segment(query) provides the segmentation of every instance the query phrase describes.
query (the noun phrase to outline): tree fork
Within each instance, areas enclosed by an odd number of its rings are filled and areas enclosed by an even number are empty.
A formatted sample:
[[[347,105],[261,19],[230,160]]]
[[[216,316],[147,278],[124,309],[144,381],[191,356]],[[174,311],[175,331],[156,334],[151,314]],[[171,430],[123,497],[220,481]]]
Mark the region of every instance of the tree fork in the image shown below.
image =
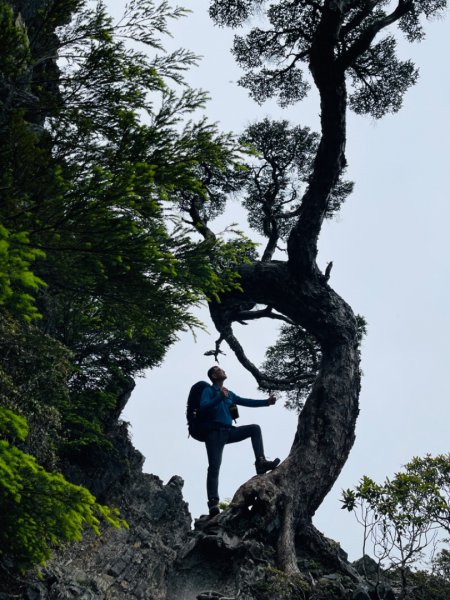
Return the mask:
[[[267,517],[274,522],[281,517],[276,544],[278,566],[289,573],[298,572],[294,533],[311,524],[311,519],[336,480],[347,458],[354,441],[360,383],[358,341],[356,320],[350,307],[327,284],[324,276],[317,272],[294,282],[286,264],[273,262],[242,266],[240,282],[243,291],[227,294],[220,304],[211,304],[211,314],[218,331],[226,339],[238,305],[248,303],[266,303],[315,335],[322,346],[322,359],[319,374],[299,418],[297,430],[288,458],[273,472],[263,477],[253,478],[237,491],[232,502],[233,507],[247,507],[253,502],[263,504]],[[265,378],[240,349],[237,356],[246,369],[252,364],[251,372],[261,385]],[[267,503],[268,495],[273,498]]]

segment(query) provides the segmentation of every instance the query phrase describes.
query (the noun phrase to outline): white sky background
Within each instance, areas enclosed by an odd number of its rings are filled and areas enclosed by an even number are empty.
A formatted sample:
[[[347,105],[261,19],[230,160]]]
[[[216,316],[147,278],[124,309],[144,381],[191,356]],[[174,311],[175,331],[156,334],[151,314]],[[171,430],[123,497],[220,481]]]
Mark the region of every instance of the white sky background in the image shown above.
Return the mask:
[[[450,321],[448,311],[450,296],[450,252],[448,244],[450,147],[450,39],[447,20],[427,24],[428,37],[422,44],[404,45],[404,52],[415,60],[422,73],[418,84],[408,92],[401,112],[378,121],[349,114],[347,157],[349,165],[347,178],[356,182],[355,190],[336,219],[325,223],[320,239],[319,266],[323,269],[331,259],[334,264],[329,284],[359,313],[367,318],[369,329],[362,350],[363,379],[356,441],[344,470],[314,519],[317,527],[340,543],[352,561],[362,555],[362,533],[353,516],[339,508],[340,489],[355,485],[364,473],[381,482],[417,454],[449,452],[450,393],[449,372]],[[145,471],[158,475],[165,483],[176,473],[185,479],[184,495],[194,519],[206,511],[205,482],[207,463],[204,445],[187,438],[185,404],[190,385],[204,378],[213,361],[202,353],[213,348],[217,335],[206,309],[200,314],[210,333],[185,334],[169,352],[162,366],[140,379],[122,417],[131,423],[133,442],[146,458]],[[193,86],[209,90],[211,98],[206,114],[224,130],[241,132],[248,123],[267,116],[318,129],[319,106],[314,92],[306,101],[283,111],[272,102],[259,107],[236,82],[240,74],[229,51],[234,33],[214,27],[207,15],[208,0],[186,0],[180,3],[195,13],[170,27],[175,40],[170,45],[186,47],[205,57],[187,78]],[[255,409],[241,407],[239,424],[257,422],[262,426],[267,456],[286,458],[293,440],[297,417],[280,403],[274,407]],[[250,440],[225,448],[220,481],[221,498],[231,498],[238,487],[254,474]],[[250,358],[257,363],[263,359],[266,346],[272,341],[273,323],[260,321],[247,327],[235,326]],[[227,386],[243,397],[261,398],[255,382],[224,346],[227,355],[220,362],[229,375]],[[245,214],[235,201],[217,229],[234,220],[246,229]],[[125,3],[121,0],[106,1],[112,12],[118,15]]]

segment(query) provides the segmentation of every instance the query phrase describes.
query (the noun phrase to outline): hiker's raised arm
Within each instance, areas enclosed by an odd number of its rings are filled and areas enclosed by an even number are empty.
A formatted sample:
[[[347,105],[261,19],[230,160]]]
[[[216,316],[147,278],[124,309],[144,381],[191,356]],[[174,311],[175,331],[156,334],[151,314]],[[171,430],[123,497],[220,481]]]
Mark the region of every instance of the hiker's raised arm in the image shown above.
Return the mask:
[[[242,398],[231,392],[229,392],[229,397],[231,401],[238,405],[250,407],[260,407],[269,406],[275,404],[276,400],[275,396],[271,396],[267,399],[259,400]]]

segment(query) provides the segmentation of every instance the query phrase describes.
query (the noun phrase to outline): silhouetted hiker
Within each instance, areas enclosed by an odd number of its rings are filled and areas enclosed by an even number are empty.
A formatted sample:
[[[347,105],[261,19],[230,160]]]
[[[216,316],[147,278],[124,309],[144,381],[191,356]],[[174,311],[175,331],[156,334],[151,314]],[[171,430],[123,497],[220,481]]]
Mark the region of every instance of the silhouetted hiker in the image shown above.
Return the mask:
[[[222,385],[227,377],[225,371],[217,365],[209,369],[207,374],[212,383],[203,390],[200,401],[200,411],[202,415],[202,420],[206,423],[205,442],[208,458],[207,486],[208,504],[210,517],[220,513],[219,505],[218,482],[223,450],[226,444],[238,442],[251,438],[255,459],[256,474],[263,474],[273,469],[280,463],[280,458],[270,461],[265,459],[261,429],[257,424],[237,426],[232,425],[233,418],[238,418],[236,405],[252,407],[258,407],[274,405],[277,400],[272,394],[267,400],[256,400],[241,398]]]

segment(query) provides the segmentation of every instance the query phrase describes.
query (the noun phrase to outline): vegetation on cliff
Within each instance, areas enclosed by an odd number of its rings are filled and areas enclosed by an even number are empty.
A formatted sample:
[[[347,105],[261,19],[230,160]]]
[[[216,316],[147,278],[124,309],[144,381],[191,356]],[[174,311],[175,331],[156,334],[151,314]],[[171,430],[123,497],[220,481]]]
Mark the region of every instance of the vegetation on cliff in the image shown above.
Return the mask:
[[[124,396],[133,388],[132,377],[159,363],[179,331],[199,325],[188,310],[202,298],[214,298],[238,284],[232,267],[250,254],[252,245],[238,236],[232,241],[194,239],[172,208],[171,198],[189,195],[204,199],[224,187],[231,191],[237,166],[237,144],[204,120],[190,121],[192,113],[204,104],[206,95],[185,85],[182,74],[196,59],[184,49],[164,55],[160,39],[167,31],[168,20],[181,16],[184,11],[145,1],[131,2],[121,22],[114,24],[102,3],[39,3],[20,12],[16,3],[1,1],[0,6],[0,100],[0,215],[1,404],[2,426],[2,554],[27,564],[47,558],[50,541],[78,538],[84,522],[96,528],[96,513],[118,522],[106,508],[94,503],[91,494],[66,482],[56,470],[104,457],[113,450],[106,430],[120,413]],[[68,521],[63,521],[59,495],[63,494]],[[134,49],[124,41],[130,40],[146,50]],[[36,542],[30,548],[31,531]]]

